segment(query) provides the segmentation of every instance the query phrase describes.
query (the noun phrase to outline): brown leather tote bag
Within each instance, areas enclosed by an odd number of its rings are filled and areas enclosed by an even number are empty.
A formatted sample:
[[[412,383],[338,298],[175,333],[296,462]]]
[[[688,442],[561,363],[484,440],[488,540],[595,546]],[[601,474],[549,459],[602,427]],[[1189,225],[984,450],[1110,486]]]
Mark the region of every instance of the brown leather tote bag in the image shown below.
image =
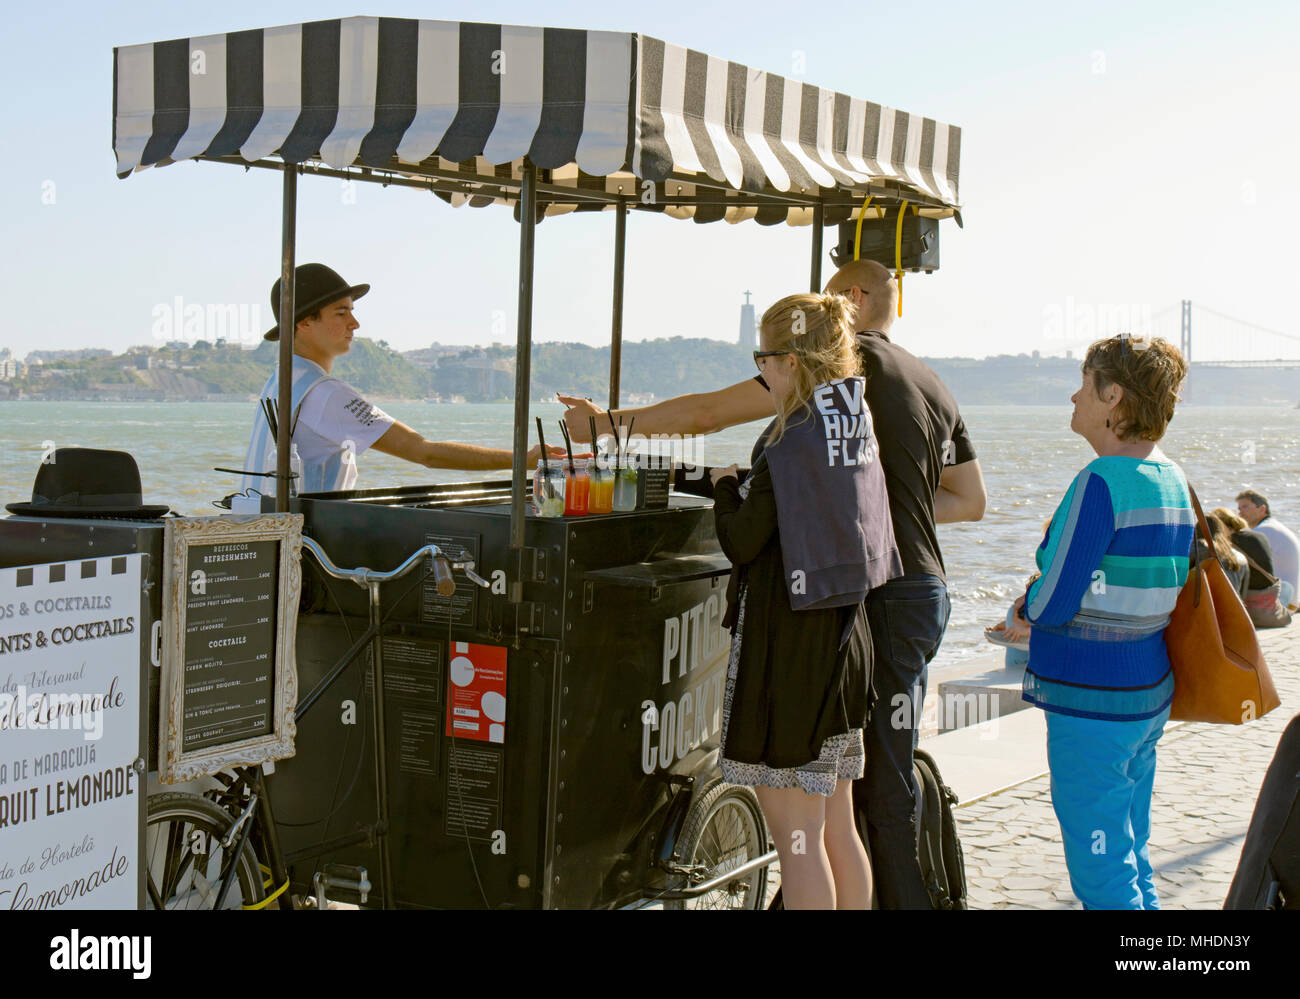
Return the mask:
[[[1175,678],[1175,689],[1170,716],[1171,720],[1241,724],[1260,717],[1277,707],[1280,701],[1256,637],[1255,628],[1239,596],[1217,559],[1212,557],[1191,568],[1164,635]],[[1199,500],[1188,486],[1198,520],[1198,531],[1209,545],[1211,536]]]

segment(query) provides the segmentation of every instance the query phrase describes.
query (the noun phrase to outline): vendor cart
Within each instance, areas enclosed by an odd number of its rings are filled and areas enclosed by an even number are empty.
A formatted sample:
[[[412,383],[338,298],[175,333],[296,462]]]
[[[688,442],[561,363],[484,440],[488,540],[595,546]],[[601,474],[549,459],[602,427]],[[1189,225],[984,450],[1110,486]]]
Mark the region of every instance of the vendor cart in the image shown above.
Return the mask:
[[[270,780],[277,836],[295,889],[304,893],[326,862],[383,871],[368,904],[467,907],[608,907],[661,902],[762,906],[768,866],[775,858],[752,790],[722,784],[717,765],[729,638],[721,627],[729,565],[717,547],[709,501],[679,493],[631,512],[556,519],[531,512],[524,456],[528,446],[534,229],[543,219],[575,211],[612,211],[616,231],[609,405],[618,406],[627,211],[656,211],[677,219],[811,226],[811,289],[820,289],[824,227],[885,237],[898,268],[937,265],[937,250],[915,226],[957,214],[958,128],[633,33],[365,17],[354,17],[116,48],[113,139],[119,176],[187,159],[280,171],[283,185],[281,315],[294,315],[296,189],[300,176],[322,176],[430,192],[455,206],[508,205],[520,223],[513,478],[502,481],[288,497],[289,437],[280,423],[277,510],[302,513],[305,533],[339,566],[393,566],[430,542],[464,566],[450,597],[426,583],[392,595],[383,615],[383,678],[377,690],[366,655],[337,677],[297,728],[295,756],[280,760]],[[298,690],[315,690],[367,618],[366,595],[307,568],[297,634]],[[388,722],[370,741],[348,713],[379,698]],[[281,379],[279,412],[290,411],[289,381]],[[387,805],[388,822],[374,823],[375,794]],[[291,337],[281,336],[281,371],[289,368]],[[377,747],[386,767],[367,766]]]

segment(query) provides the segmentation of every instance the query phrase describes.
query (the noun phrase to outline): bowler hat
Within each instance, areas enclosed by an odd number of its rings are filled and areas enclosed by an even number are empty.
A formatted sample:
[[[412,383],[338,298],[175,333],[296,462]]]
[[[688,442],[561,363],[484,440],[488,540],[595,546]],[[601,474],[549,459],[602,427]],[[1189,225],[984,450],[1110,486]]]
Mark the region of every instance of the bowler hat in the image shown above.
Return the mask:
[[[141,482],[137,463],[131,454],[121,451],[81,448],[59,448],[38,468],[30,503],[8,503],[5,508],[12,513],[23,516],[72,518],[107,517],[130,519],[155,519],[169,512],[168,505],[146,505],[142,503]]]
[[[320,263],[307,263],[295,269],[295,324],[321,307],[346,297],[356,299],[365,295],[370,288],[370,284],[349,285],[337,272]],[[277,318],[277,325],[264,334],[264,340],[278,341],[280,331],[279,318],[281,279],[276,279],[271,291],[272,314]]]

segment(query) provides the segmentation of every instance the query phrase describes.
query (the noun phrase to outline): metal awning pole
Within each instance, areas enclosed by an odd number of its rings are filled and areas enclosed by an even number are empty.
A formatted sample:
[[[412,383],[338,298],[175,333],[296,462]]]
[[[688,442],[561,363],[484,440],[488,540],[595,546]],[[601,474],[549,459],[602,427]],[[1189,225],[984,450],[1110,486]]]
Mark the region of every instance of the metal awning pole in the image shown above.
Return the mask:
[[[623,316],[624,279],[627,209],[626,202],[620,200],[615,208],[616,222],[612,317],[609,394],[608,410],[613,410],[619,407]]]
[[[522,603],[522,551],[524,544],[525,514],[526,455],[530,433],[528,417],[530,388],[531,333],[537,170],[531,160],[525,158],[519,199],[520,221],[519,291],[518,301],[511,509],[510,518],[510,540],[511,562],[516,568],[515,578],[510,582],[509,601],[516,604]]]
[[[822,286],[821,273],[823,246],[824,218],[824,205],[819,202],[813,207],[813,228],[812,251],[810,282],[810,292],[816,294],[820,292]]]
[[[280,318],[278,400],[278,427],[275,489],[276,497],[276,513],[287,513],[289,509],[289,482],[288,477],[290,463],[292,366],[295,306],[295,237],[296,215],[296,165],[285,163],[283,169],[282,222],[282,263],[279,314]]]

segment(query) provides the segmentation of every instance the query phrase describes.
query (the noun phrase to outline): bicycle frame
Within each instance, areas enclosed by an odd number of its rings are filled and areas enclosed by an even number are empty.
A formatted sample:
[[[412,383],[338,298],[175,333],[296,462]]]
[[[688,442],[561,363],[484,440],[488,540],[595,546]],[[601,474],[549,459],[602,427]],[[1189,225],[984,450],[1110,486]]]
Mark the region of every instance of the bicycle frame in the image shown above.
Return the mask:
[[[227,835],[238,835],[220,881],[217,908],[224,902],[234,877],[237,859],[256,825],[268,861],[279,908],[294,908],[288,894],[288,863],[364,841],[378,845],[381,883],[385,908],[393,906],[393,886],[389,842],[389,797],[386,753],[377,750],[375,760],[377,822],[372,826],[287,857],[282,854],[262,766],[234,768],[236,776],[218,796],[228,799],[227,808],[233,812],[232,804],[242,802],[246,791],[251,796],[248,806]],[[386,746],[381,584],[407,574],[422,558],[429,558],[441,592],[455,592],[450,569],[461,568],[480,586],[485,582],[473,572],[473,562],[451,563],[436,545],[424,545],[394,570],[383,572],[361,567],[347,571],[336,567],[317,542],[305,537],[302,546],[312,553],[321,569],[332,577],[353,582],[369,591],[369,620],[367,628],[323,678],[300,701],[295,711],[295,722],[300,721],[365,649],[371,648],[375,690],[373,717],[375,746]],[[233,843],[223,840],[223,844],[228,850]]]

